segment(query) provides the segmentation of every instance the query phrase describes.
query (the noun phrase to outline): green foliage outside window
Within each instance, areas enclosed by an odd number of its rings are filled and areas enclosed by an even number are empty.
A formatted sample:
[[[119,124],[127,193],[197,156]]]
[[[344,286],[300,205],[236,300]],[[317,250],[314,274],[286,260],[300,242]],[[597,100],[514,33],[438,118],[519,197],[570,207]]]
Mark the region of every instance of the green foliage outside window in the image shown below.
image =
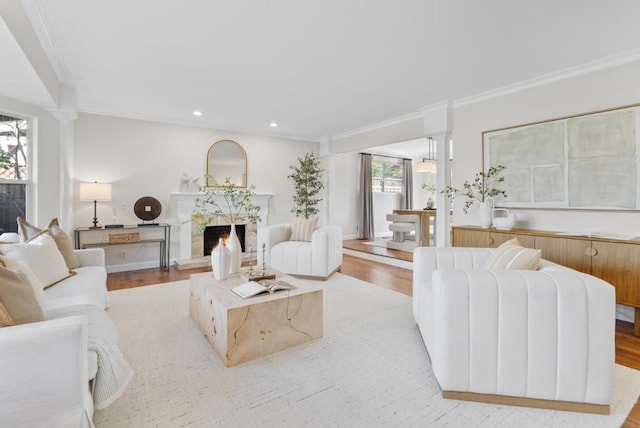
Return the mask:
[[[372,184],[374,192],[391,192],[395,193],[402,192],[402,187],[403,167],[402,163],[384,160],[372,160]]]

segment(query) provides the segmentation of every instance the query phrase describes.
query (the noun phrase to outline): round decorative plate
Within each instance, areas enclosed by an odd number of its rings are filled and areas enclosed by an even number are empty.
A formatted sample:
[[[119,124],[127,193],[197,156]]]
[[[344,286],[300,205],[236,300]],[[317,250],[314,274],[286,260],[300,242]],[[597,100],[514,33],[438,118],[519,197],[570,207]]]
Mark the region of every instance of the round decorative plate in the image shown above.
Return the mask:
[[[151,221],[156,219],[160,214],[162,210],[161,204],[158,200],[154,198],[149,196],[145,196],[137,200],[134,205],[134,212],[138,218],[144,221]]]

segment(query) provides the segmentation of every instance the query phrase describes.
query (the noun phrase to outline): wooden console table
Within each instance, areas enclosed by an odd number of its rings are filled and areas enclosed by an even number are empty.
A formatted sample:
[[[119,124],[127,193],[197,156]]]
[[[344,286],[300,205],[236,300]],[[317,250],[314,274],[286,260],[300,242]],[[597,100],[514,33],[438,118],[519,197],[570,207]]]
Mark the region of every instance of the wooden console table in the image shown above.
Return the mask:
[[[159,243],[159,267],[165,270],[169,270],[170,254],[170,241],[171,225],[165,223],[140,225],[126,225],[122,227],[114,228],[92,228],[84,227],[74,229],[75,249],[82,249],[96,247],[106,247],[116,245],[123,245],[153,243]],[[131,232],[136,232],[140,233],[140,239],[124,242],[110,242],[109,235],[130,233]]]
[[[640,337],[640,241],[605,237],[523,229],[499,230],[493,228],[485,229],[473,226],[453,226],[452,231],[452,246],[465,247],[495,247],[512,238],[517,238],[523,246],[542,250],[543,258],[602,279],[616,287],[616,299],[617,303],[635,308],[634,334]]]
[[[392,211],[394,214],[405,215],[419,215],[421,223],[421,236],[422,246],[430,246],[430,220],[433,216],[434,220],[437,212],[435,209],[431,210],[414,210],[400,209],[396,209]]]

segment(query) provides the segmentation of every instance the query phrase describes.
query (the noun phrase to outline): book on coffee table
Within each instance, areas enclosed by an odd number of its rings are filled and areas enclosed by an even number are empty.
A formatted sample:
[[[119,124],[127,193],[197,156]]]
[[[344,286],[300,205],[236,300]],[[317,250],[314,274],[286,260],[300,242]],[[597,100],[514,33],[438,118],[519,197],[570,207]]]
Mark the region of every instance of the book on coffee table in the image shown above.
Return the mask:
[[[280,290],[290,290],[296,287],[281,280],[263,280],[259,282],[253,281],[248,281],[231,289],[232,292],[244,299],[265,293],[273,293]]]

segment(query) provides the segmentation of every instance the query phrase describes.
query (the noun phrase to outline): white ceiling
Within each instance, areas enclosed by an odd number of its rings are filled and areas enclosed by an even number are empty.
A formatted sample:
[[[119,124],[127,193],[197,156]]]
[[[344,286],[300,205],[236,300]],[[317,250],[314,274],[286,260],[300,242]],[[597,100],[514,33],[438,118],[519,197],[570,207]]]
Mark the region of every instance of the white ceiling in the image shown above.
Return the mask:
[[[414,112],[445,100],[459,100],[527,80],[622,55],[640,52],[640,3],[635,0],[543,0],[526,2],[507,0],[462,1],[440,0],[248,0],[22,0],[24,4],[35,5],[45,31],[36,32],[49,37],[43,44],[59,80],[77,82],[79,110],[83,111],[151,119],[316,141]],[[0,95],[12,95],[4,83],[0,69]],[[196,108],[204,113],[199,119],[191,114]],[[280,125],[274,130],[268,124],[274,120]]]

